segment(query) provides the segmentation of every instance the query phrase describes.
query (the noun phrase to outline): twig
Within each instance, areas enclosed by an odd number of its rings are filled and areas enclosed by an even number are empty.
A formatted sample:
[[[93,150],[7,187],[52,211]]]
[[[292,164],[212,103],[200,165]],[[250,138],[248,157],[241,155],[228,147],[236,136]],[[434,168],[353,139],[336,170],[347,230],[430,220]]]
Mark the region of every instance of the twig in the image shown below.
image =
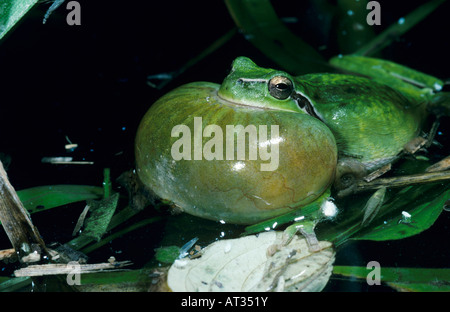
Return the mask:
[[[16,254],[16,252],[14,248],[9,248],[11,249],[0,250],[0,260],[4,261],[11,258],[15,258]]]
[[[21,262],[37,261],[40,260],[42,254],[49,256],[50,255],[37,229],[33,224],[26,209],[24,207],[12,185],[10,183],[1,161],[0,162],[0,221],[11,242],[13,247],[17,253]]]
[[[33,265],[14,271],[14,275],[17,277],[32,276],[57,275],[78,273],[76,274],[96,273],[101,272],[106,270],[111,271],[116,271],[124,267],[133,264],[129,261],[122,261],[120,262],[107,263],[89,264],[79,264],[75,262],[75,264],[70,263],[66,264],[53,264]]]
[[[436,163],[432,165],[426,169],[426,172],[437,172],[447,170],[450,168],[450,156],[447,156],[447,157]]]
[[[383,178],[379,179],[369,182],[360,181],[356,182],[353,186],[349,188],[339,192],[338,197],[341,197],[369,190],[379,189],[385,187],[389,188],[400,187],[411,185],[420,184],[450,180],[450,171],[444,171],[442,172],[431,172],[397,177],[387,178]]]
[[[376,179],[387,172],[391,170],[392,166],[392,163],[388,163],[388,164],[371,173],[363,178],[366,182],[370,182]]]

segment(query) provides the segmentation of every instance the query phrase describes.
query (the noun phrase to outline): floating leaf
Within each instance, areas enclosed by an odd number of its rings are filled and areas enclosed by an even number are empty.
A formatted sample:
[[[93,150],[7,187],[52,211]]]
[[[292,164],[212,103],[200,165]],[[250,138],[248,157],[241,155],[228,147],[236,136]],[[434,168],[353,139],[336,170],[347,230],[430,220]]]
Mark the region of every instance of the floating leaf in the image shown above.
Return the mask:
[[[286,246],[281,246],[283,232],[270,231],[257,235],[252,235],[236,239],[223,240],[215,242],[202,250],[202,257],[194,259],[186,259],[177,260],[171,267],[168,274],[168,285],[174,291],[319,291],[324,288],[331,273],[335,254],[329,242],[320,242],[321,251],[310,253],[305,239],[297,236]]]
[[[94,186],[80,185],[51,185],[47,186],[41,186],[29,188],[17,191],[18,195],[24,206],[30,213],[41,211],[80,201],[84,201],[90,199],[97,199],[103,197],[103,188]]]
[[[445,203],[450,197],[450,190],[447,190],[436,198],[434,200],[413,206],[403,206],[409,215],[411,215],[409,222],[401,222],[402,218],[401,211],[397,214],[383,221],[379,220],[379,223],[369,231],[363,231],[356,237],[353,239],[364,240],[370,240],[379,241],[401,239],[415,235],[427,229],[432,226],[442,211]]]
[[[374,218],[378,213],[381,206],[382,206],[384,199],[386,191],[386,190],[385,186],[375,192],[369,199],[365,207],[364,208],[364,216],[362,222],[362,226],[367,226]]]

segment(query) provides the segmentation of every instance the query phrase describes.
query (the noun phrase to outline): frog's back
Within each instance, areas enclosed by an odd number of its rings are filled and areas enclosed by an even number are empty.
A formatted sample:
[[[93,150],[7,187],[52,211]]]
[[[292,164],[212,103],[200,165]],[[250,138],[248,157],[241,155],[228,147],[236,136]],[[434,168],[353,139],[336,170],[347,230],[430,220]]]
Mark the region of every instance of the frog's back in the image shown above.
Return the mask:
[[[413,103],[400,93],[386,85],[375,82],[363,77],[337,74],[311,74],[296,78],[296,83],[301,92],[310,100],[318,117],[329,126],[336,137],[340,151],[345,154],[358,156],[369,167],[378,167],[400,152],[405,144],[419,134],[423,118],[425,114],[425,103]]]

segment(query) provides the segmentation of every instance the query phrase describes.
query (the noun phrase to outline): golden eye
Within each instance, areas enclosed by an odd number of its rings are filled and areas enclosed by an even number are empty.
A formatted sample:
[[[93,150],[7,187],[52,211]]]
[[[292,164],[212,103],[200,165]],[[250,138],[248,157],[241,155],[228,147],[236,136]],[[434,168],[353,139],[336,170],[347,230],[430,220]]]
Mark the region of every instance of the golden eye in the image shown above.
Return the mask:
[[[293,89],[293,85],[292,81],[288,78],[283,76],[274,76],[269,82],[269,93],[274,97],[277,99],[282,100],[287,99],[292,93]]]

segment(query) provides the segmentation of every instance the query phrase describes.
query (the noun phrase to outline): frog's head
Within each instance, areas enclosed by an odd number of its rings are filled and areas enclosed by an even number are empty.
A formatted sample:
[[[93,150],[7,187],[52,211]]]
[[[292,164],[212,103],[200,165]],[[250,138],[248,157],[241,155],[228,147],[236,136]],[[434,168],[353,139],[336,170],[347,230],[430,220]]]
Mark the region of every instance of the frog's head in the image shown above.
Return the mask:
[[[231,71],[222,84],[218,92],[219,97],[233,103],[240,105],[245,105],[262,108],[298,112],[308,112],[310,105],[310,101],[296,89],[295,81],[292,76],[287,73],[282,71],[258,67],[253,61],[246,57],[238,57],[233,62]]]

